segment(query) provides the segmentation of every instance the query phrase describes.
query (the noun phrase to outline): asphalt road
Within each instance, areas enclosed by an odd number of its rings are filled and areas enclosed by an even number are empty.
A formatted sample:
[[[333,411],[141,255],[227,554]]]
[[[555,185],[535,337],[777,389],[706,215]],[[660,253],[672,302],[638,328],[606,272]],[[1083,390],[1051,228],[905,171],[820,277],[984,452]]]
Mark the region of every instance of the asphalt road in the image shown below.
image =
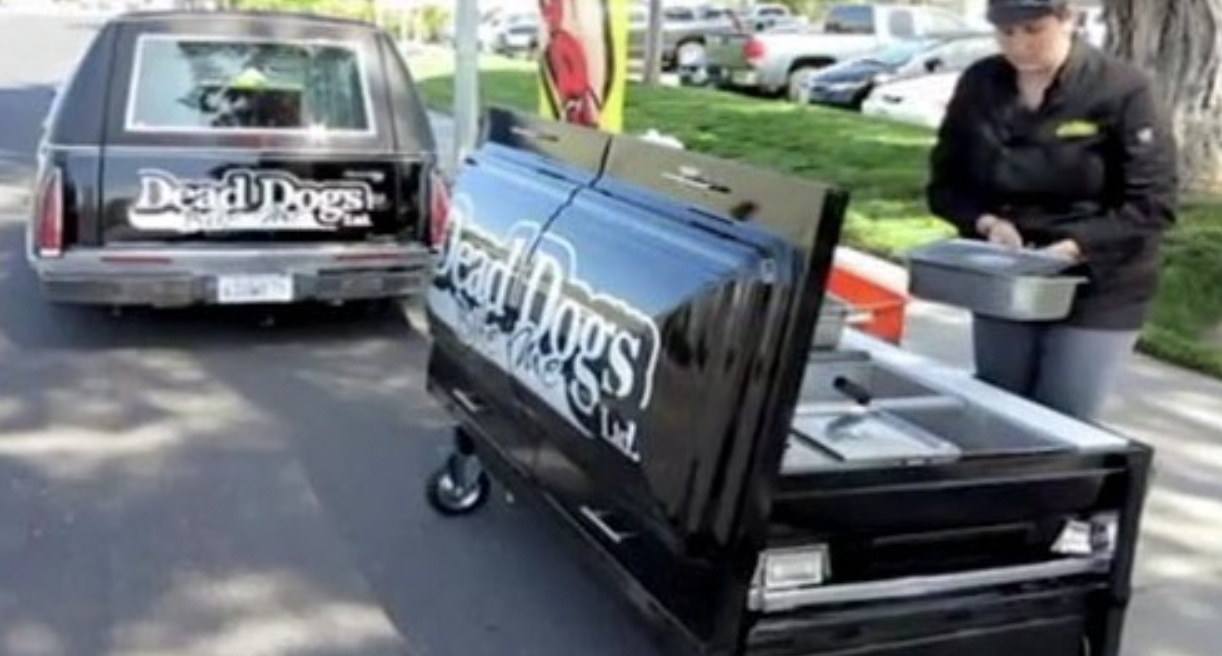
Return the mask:
[[[260,312],[240,311],[111,313],[49,306],[42,299],[22,256],[23,225],[37,133],[54,85],[69,72],[97,26],[81,18],[0,14],[0,654],[7,656],[336,656],[409,655],[468,656],[657,654],[657,650],[632,613],[582,564],[548,521],[499,497],[481,515],[455,520],[436,518],[422,501],[422,481],[446,452],[446,418],[423,392],[427,342],[398,311],[377,316],[337,310],[281,312],[269,327]]]

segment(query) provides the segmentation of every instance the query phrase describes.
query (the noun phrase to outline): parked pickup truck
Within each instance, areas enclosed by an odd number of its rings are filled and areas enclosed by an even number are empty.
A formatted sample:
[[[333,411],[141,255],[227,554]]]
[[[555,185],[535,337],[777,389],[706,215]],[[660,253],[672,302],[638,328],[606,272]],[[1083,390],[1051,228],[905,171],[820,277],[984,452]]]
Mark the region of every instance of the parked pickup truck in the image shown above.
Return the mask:
[[[733,33],[737,28],[736,16],[732,9],[710,5],[664,7],[662,11],[660,65],[665,71],[682,66],[693,66],[703,64],[706,44],[710,36],[722,33]],[[649,20],[648,6],[636,5],[630,8],[628,44],[630,58],[642,62],[646,56]]]
[[[166,12],[131,14],[113,19],[98,32],[75,72],[52,104],[42,139],[33,216],[28,229],[28,258],[50,300],[68,303],[169,306],[220,303],[285,303],[306,300],[340,301],[393,298],[422,290],[430,263],[429,222],[431,204],[439,201],[432,130],[408,70],[388,34],[364,23],[278,13]]]
[[[494,110],[486,121],[486,138],[459,172],[427,303],[432,340],[427,386],[456,420],[455,450],[427,482],[427,499],[444,515],[470,513],[488,498],[493,478],[558,521],[610,575],[605,581],[620,589],[686,653],[715,655],[824,656],[1117,656],[1151,456],[1149,449],[1101,428],[1071,419],[845,326],[824,294],[849,199],[833,187],[624,136]]]
[[[847,3],[832,5],[822,27],[775,30],[752,33],[719,34],[709,38],[706,50],[706,66],[710,80],[719,86],[749,88],[771,94],[784,93],[795,102],[805,102],[811,78],[818,69],[840,61],[867,53],[893,41],[946,33],[971,32],[971,24],[959,15],[942,8],[922,6]]]
[[[785,25],[798,25],[805,24],[805,16],[795,15],[788,5],[778,3],[753,3],[739,10],[738,15],[740,22],[745,26],[757,31]]]

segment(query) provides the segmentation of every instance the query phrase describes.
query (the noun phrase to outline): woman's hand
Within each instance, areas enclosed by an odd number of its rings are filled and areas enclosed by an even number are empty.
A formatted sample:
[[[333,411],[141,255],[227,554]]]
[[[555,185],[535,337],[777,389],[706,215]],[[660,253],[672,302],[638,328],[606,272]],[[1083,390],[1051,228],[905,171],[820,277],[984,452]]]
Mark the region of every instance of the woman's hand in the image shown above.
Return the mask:
[[[1014,223],[991,214],[984,214],[976,221],[976,230],[989,242],[1009,248],[1023,248],[1023,240]]]
[[[1081,250],[1077,242],[1071,239],[1065,239],[1054,243],[1041,249],[1046,254],[1063,259],[1075,262],[1081,261],[1082,257]]]

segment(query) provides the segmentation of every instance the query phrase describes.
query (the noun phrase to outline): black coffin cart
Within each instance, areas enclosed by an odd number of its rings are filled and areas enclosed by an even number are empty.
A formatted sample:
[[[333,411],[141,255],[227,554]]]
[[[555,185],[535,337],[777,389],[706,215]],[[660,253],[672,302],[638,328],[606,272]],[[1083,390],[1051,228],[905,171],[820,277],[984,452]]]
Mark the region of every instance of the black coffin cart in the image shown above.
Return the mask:
[[[830,326],[839,339],[813,339],[841,317],[828,309],[826,283],[847,205],[846,194],[832,187],[626,137],[494,110],[485,121],[484,140],[456,175],[428,305],[433,341],[428,388],[456,418],[455,451],[428,483],[429,501],[446,515],[470,513],[486,499],[493,478],[531,500],[578,535],[620,590],[690,653],[824,656],[1117,656],[1151,452],[1117,435],[1068,419],[853,330]]]

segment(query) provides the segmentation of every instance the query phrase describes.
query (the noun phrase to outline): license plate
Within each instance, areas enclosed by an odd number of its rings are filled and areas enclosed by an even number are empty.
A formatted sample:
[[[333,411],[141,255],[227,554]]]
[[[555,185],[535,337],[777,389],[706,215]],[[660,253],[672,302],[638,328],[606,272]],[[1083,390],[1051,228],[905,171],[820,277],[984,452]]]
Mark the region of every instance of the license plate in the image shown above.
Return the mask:
[[[733,83],[743,85],[754,85],[757,80],[757,74],[753,71],[735,71],[731,77]]]
[[[222,276],[218,278],[218,302],[226,304],[255,303],[285,303],[293,300],[292,276],[279,274],[249,274],[243,275]]]

